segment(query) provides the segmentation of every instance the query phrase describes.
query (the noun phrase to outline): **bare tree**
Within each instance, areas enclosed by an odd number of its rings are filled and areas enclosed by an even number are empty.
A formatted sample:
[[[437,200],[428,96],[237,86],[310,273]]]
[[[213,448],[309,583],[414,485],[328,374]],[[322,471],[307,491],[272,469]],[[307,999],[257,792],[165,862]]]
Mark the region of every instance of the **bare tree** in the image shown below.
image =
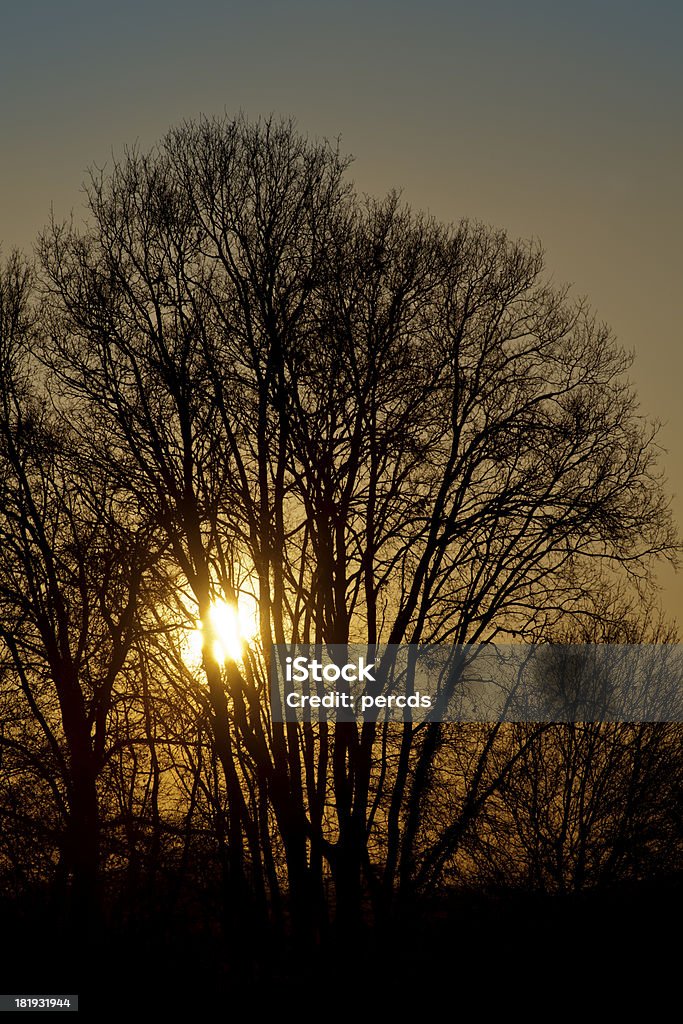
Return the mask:
[[[271,719],[266,693],[272,643],[478,642],[504,634],[533,639],[583,603],[600,571],[647,578],[652,559],[673,554],[676,538],[656,466],[656,429],[642,420],[625,374],[630,361],[587,307],[544,281],[541,249],[473,223],[445,227],[408,211],[394,195],[381,202],[361,201],[343,179],[347,163],[334,148],[302,138],[291,124],[239,119],[182,124],[149,155],[132,152],[89,182],[87,227],[51,225],[40,245],[46,298],[40,357],[59,386],[94,467],[112,466],[118,486],[144,521],[153,521],[173,576],[190,591],[204,632],[204,672],[213,745],[222,768],[228,811],[227,840],[234,907],[263,906],[275,887],[268,832],[275,825],[284,853],[291,904],[307,929],[324,923],[324,877],[333,875],[338,915],[356,925],[366,889],[384,901],[421,871],[425,818],[435,761],[447,737],[442,726],[379,733],[374,724],[281,725]],[[244,662],[215,660],[211,607],[217,597],[237,604],[244,585],[258,593],[259,639]],[[444,860],[454,822],[445,822],[429,871]],[[485,740],[474,781],[483,779],[494,743]]]
[[[672,874],[680,868],[681,847],[678,805],[683,777],[683,738],[679,722],[563,721],[549,724],[541,730],[525,722],[504,728],[492,762],[506,769],[504,784],[497,786],[476,827],[451,847],[450,855],[468,862],[480,880],[499,885],[519,885],[544,891],[566,893],[660,874]],[[626,644],[611,662],[605,659],[588,663],[589,682],[620,686],[624,690],[633,686],[640,650],[647,660],[648,687],[665,699],[672,683],[680,689],[681,666],[677,633],[651,608],[620,597],[606,605],[594,599],[591,617],[553,634],[553,643],[565,645],[586,644]],[[557,655],[547,665],[548,674],[562,669]],[[601,680],[601,666],[612,678]]]
[[[75,919],[84,925],[97,912],[100,857],[100,816],[98,778],[108,756],[110,716],[121,674],[128,662],[136,633],[138,600],[144,568],[150,561],[149,532],[128,528],[107,473],[83,465],[66,422],[51,409],[45,391],[34,385],[39,371],[29,352],[33,324],[30,300],[31,270],[15,253],[0,275],[0,452],[2,487],[0,494],[0,633],[3,673],[2,691],[3,725],[0,746],[16,793],[17,781],[32,786],[38,781],[43,798],[53,803],[51,845],[60,852],[62,874],[71,881]]]

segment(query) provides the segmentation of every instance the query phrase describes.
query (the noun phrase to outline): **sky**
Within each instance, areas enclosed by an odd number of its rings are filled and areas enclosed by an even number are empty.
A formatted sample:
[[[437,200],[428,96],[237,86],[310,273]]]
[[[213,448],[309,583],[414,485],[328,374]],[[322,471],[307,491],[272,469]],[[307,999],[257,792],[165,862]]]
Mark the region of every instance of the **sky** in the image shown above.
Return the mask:
[[[571,283],[576,296],[585,296],[635,358],[632,373],[644,417],[661,420],[662,463],[677,520],[683,527],[683,343],[679,297],[683,292],[683,131],[683,4],[678,0],[577,0],[572,4],[553,2],[350,0],[219,2],[215,0],[121,0],[116,4],[77,0],[26,0],[20,5],[3,0],[0,24],[0,237],[5,255],[14,245],[28,250],[53,209],[58,220],[82,212],[81,184],[90,166],[103,166],[128,143],[150,148],[174,124],[200,114],[293,115],[302,133],[341,140],[341,149],[355,157],[350,173],[360,191],[378,195],[400,187],[407,202],[450,222],[466,216],[507,230],[512,236],[540,238],[547,252],[547,270],[556,283]],[[683,573],[660,572],[663,608],[683,623]]]

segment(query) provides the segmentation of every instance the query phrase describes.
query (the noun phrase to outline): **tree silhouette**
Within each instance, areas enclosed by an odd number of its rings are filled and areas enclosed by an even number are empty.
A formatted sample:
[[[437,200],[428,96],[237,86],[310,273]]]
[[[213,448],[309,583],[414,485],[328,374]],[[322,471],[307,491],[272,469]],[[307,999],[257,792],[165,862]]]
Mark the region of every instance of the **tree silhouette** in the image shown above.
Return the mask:
[[[236,933],[291,919],[300,938],[322,936],[333,916],[342,937],[355,933],[371,906],[379,917],[390,913],[395,898],[434,887],[502,805],[513,821],[520,808],[508,796],[548,741],[543,725],[512,737],[502,726],[280,723],[270,714],[268,676],[272,644],[476,643],[501,638],[544,640],[570,616],[581,617],[600,581],[626,578],[646,584],[655,558],[674,558],[676,538],[657,466],[656,429],[642,419],[626,375],[630,360],[585,304],[546,282],[541,248],[467,220],[449,227],[409,210],[394,193],[380,201],[360,198],[347,180],[348,162],[335,148],[300,136],[292,123],[238,119],[185,122],[147,155],[134,150],[88,181],[85,225],[51,223],[40,239],[36,323],[21,328],[23,357],[41,378],[32,396],[7,373],[2,453],[11,472],[3,498],[4,531],[25,530],[25,513],[12,513],[18,495],[42,491],[45,509],[34,517],[51,542],[22,553],[28,590],[37,582],[29,617],[41,614],[40,572],[48,577],[45,671],[59,698],[72,777],[86,778],[92,810],[72,817],[79,835],[100,806],[117,807],[129,861],[143,846],[157,869],[164,855],[187,869],[195,843],[222,865],[223,910]],[[215,602],[237,609],[250,593],[256,597],[259,628],[239,659],[216,657]],[[25,457],[13,437],[35,405],[60,438]],[[24,627],[9,595],[4,597],[2,635],[10,649]],[[202,667],[190,665],[182,644],[199,622],[203,640]],[[65,685],[79,709],[77,738],[70,738]],[[114,714],[117,679],[134,709]],[[11,676],[25,672],[28,654],[16,647]],[[3,347],[12,334],[3,283]],[[59,557],[65,576],[49,580],[50,560]],[[62,756],[61,738],[42,730],[55,755]],[[48,770],[48,786],[61,777],[57,764]],[[43,712],[33,697],[34,733]],[[95,649],[77,636],[102,637]],[[50,644],[64,652],[50,663]]]
[[[496,760],[509,771],[483,815],[485,820],[462,841],[461,854],[476,861],[478,874],[493,881],[559,893],[578,892],[586,888],[612,885],[649,874],[654,863],[672,874],[680,869],[680,832],[672,810],[679,802],[681,775],[681,725],[675,721],[582,720],[578,714],[575,720],[555,722],[540,730],[525,722],[506,727],[505,744]],[[620,645],[611,661],[606,658],[610,685],[632,686],[634,661],[647,660],[649,690],[662,692],[665,701],[673,681],[680,687],[681,666],[677,633],[651,614],[647,619],[621,599],[610,608],[601,607],[599,618],[581,623],[556,637],[547,671],[560,675],[560,685],[566,686],[566,666],[560,657],[568,649],[571,669],[580,650],[587,653],[587,679],[581,688],[584,694],[602,686],[603,664],[589,655],[605,651],[603,644]],[[511,750],[521,752],[512,764]],[[600,645],[596,648],[578,647],[586,643]]]
[[[52,802],[53,833],[60,858],[60,875],[72,879],[72,909],[80,926],[97,914],[100,829],[98,778],[109,754],[111,710],[137,634],[139,596],[143,574],[154,558],[149,531],[129,529],[120,510],[110,474],[83,462],[64,419],[50,408],[46,395],[34,384],[29,347],[33,328],[28,301],[32,274],[16,253],[10,259],[0,280],[0,453],[3,475],[0,521],[0,634],[3,644],[3,662],[11,683],[3,696],[5,712],[2,742],[12,760],[12,770],[21,780],[28,772],[41,780],[42,798]]]

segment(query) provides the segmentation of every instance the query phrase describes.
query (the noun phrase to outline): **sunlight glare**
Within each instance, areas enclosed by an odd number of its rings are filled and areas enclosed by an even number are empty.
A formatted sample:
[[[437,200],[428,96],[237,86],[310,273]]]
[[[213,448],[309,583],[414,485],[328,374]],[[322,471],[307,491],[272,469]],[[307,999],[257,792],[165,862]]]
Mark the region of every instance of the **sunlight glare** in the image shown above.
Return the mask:
[[[238,610],[232,605],[220,599],[213,602],[210,611],[211,626],[216,638],[213,647],[213,657],[219,664],[225,662],[229,658],[236,661],[242,657],[242,645],[244,639],[241,632]]]
[[[212,602],[209,614],[211,630],[214,636],[212,652],[214,660],[220,664],[230,659],[240,661],[243,656],[244,645],[252,640],[258,629],[258,610],[256,600],[250,594],[242,594],[239,600],[238,606],[219,598]],[[190,667],[197,668],[201,665],[204,638],[201,623],[187,636],[185,661]]]

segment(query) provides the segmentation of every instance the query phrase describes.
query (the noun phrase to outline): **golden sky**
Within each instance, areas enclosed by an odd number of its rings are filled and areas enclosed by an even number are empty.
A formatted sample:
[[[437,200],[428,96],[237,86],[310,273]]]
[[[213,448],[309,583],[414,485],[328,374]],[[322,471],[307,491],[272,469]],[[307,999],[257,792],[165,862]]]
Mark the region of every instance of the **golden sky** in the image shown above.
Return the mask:
[[[27,0],[21,5],[3,5],[0,45],[0,235],[5,253],[15,244],[28,249],[53,206],[58,219],[80,210],[79,186],[89,165],[103,164],[126,143],[153,144],[173,122],[202,113],[293,114],[303,132],[341,138],[342,148],[357,157],[351,172],[360,190],[378,194],[399,186],[409,202],[449,221],[467,216],[543,241],[554,281],[572,283],[636,356],[633,374],[645,416],[662,419],[663,459],[678,521],[683,523],[683,344],[679,298],[682,282],[681,240],[683,236],[681,102],[683,94],[683,5],[677,0],[643,3],[594,0],[565,4],[494,0],[482,3],[295,0],[246,3],[212,0],[105,4],[70,0]],[[683,619],[683,576],[662,573],[664,608]]]

